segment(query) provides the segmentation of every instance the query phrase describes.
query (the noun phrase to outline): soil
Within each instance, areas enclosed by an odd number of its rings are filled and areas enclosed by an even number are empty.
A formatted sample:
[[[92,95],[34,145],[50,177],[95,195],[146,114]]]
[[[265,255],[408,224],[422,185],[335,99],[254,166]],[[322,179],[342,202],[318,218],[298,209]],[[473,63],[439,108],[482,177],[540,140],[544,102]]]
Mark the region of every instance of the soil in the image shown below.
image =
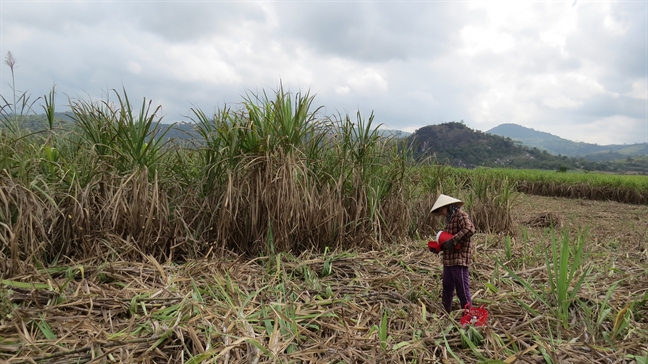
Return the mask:
[[[571,232],[585,231],[590,240],[596,244],[603,244],[619,252],[625,253],[641,262],[646,262],[648,257],[648,206],[627,204],[610,201],[577,200],[562,198],[527,195],[522,194],[516,201],[513,211],[514,218],[520,230],[527,229],[536,233],[541,232],[546,228],[535,226],[529,223],[536,221],[540,217],[550,214],[555,215],[559,221],[559,230],[566,229]]]

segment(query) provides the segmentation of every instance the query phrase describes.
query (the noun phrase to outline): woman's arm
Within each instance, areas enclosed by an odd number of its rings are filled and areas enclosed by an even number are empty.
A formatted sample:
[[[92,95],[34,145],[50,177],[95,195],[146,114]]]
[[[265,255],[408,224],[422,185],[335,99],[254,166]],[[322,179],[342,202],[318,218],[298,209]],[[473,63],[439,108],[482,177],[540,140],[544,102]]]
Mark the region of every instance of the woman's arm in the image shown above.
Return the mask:
[[[459,227],[459,231],[453,236],[452,240],[455,245],[465,239],[469,239],[475,232],[475,227],[467,213],[463,210],[459,210],[453,222]]]

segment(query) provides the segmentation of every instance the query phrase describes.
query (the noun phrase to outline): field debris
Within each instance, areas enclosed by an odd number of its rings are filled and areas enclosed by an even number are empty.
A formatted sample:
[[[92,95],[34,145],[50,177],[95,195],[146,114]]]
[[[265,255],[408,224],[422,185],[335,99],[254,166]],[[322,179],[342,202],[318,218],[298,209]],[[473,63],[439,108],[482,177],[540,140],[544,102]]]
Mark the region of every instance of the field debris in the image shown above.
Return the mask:
[[[364,251],[330,251],[325,254],[307,253],[296,256],[286,253],[246,260],[235,257],[195,260],[179,265],[147,259],[141,262],[89,262],[43,269],[2,281],[2,318],[0,322],[0,360],[8,363],[147,362],[277,363],[282,362],[439,362],[455,358],[467,363],[491,360],[526,363],[551,362],[598,363],[631,362],[648,351],[648,276],[646,264],[638,262],[640,251],[596,253],[601,247],[592,242],[588,248],[589,265],[594,267],[584,282],[576,303],[570,306],[567,326],[562,325],[553,312],[510,275],[503,274],[505,266],[539,292],[546,290],[547,272],[544,259],[544,229],[529,230],[526,255],[517,250],[508,261],[503,261],[504,249],[483,247],[488,235],[479,233],[474,238],[483,251],[476,252],[472,273],[474,303],[489,310],[488,322],[484,327],[460,326],[461,309],[445,315],[440,302],[441,259],[425,250],[423,242],[416,241]],[[619,242],[621,248],[636,243],[639,233]],[[594,230],[592,234],[609,234],[608,230]],[[537,256],[531,254],[537,243]],[[619,253],[627,259],[615,259]]]
[[[530,227],[554,227],[559,228],[563,226],[563,218],[558,214],[551,212],[544,212],[539,214],[532,217],[524,222],[524,224]]]

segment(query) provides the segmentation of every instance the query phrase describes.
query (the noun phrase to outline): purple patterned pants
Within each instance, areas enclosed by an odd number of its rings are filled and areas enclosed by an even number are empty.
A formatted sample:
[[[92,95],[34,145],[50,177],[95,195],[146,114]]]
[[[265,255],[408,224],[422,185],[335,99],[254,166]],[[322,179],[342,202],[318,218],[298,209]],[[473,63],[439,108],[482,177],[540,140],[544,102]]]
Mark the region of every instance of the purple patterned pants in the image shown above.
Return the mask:
[[[466,304],[470,304],[468,307],[471,307],[471,298],[469,283],[469,272],[468,267],[457,265],[455,266],[444,266],[442,286],[443,286],[442,297],[442,303],[447,312],[451,311],[453,297],[455,289],[460,302],[462,310],[465,308]]]

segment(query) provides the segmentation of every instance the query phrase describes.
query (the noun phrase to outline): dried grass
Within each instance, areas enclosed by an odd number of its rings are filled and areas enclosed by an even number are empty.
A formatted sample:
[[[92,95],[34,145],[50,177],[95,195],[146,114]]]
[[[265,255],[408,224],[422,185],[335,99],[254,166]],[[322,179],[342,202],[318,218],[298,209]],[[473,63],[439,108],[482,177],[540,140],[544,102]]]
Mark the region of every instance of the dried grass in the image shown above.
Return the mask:
[[[648,192],[632,187],[619,186],[615,187],[609,186],[593,186],[587,183],[560,183],[553,181],[522,181],[517,185],[517,190],[524,193],[545,196],[551,196],[568,198],[573,199],[586,199],[591,200],[614,201],[630,204],[644,204],[648,203]]]
[[[563,227],[563,220],[561,216],[555,213],[549,212],[543,212],[523,222],[530,227],[559,227],[557,228]]]
[[[182,265],[159,262],[151,257],[140,263],[124,262],[66,265],[19,276],[3,283],[6,315],[0,321],[0,359],[9,362],[65,363],[94,361],[115,362],[170,362],[195,361],[236,363],[305,362],[450,362],[454,356],[467,363],[479,362],[479,357],[510,362],[546,362],[601,363],[631,361],[631,355],[643,355],[648,349],[648,308],[646,304],[648,281],[646,261],[641,261],[641,250],[615,252],[596,242],[610,231],[594,231],[587,248],[595,268],[578,297],[599,313],[611,283],[619,282],[609,303],[610,314],[597,329],[586,325],[591,319],[579,304],[570,307],[571,325],[566,329],[525,289],[496,268],[495,259],[504,256],[504,249],[487,245],[493,236],[478,233],[474,238],[477,251],[471,271],[474,304],[484,304],[490,313],[488,326],[477,330],[472,337],[476,352],[468,347],[457,326],[460,311],[445,315],[440,304],[440,258],[426,251],[422,241],[409,241],[399,245],[382,245],[379,250],[359,252],[340,250],[323,253],[305,252],[296,257],[285,253],[248,260],[236,255],[211,260],[192,260]],[[547,284],[543,255],[545,247],[543,227],[529,229],[526,255],[518,240],[512,259],[505,264],[540,290]],[[622,316],[627,325],[610,344],[591,330],[611,333],[625,305],[634,301],[630,315]],[[638,234],[619,240],[619,245],[637,244]],[[384,337],[380,330],[385,313],[387,318]],[[16,282],[30,282],[26,288]],[[607,271],[613,262],[615,270]]]
[[[56,214],[57,208],[53,206],[52,201],[41,197],[16,182],[9,176],[1,173],[0,178],[0,259],[1,271],[9,275],[23,273],[25,268],[23,262],[29,262],[34,259],[40,260],[50,241],[48,231],[46,231],[47,224]]]

